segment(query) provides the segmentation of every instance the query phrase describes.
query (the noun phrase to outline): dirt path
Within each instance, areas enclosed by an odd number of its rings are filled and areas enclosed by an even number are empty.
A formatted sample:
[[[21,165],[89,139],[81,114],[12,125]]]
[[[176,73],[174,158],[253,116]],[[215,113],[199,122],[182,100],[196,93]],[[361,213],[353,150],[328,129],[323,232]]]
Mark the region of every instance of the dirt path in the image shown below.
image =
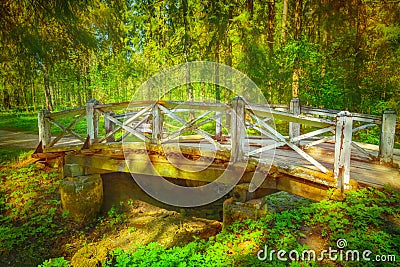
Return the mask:
[[[37,147],[38,143],[38,135],[33,133],[18,131],[0,130],[0,149],[3,148],[17,148],[34,149]]]

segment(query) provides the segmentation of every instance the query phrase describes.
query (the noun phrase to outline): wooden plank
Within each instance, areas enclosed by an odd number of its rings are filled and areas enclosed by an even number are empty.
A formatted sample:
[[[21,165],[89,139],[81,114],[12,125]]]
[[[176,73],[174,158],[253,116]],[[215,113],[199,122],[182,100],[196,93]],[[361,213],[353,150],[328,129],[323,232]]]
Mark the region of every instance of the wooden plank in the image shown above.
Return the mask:
[[[367,124],[360,126],[353,129],[352,132],[353,133],[355,133],[361,130],[371,127],[376,126],[376,124]]]
[[[264,152],[268,150],[273,149],[275,148],[286,144],[285,142],[274,142],[276,143],[272,144],[256,149],[251,151],[246,154],[249,156],[253,156],[260,153]]]
[[[44,152],[49,153],[63,152],[72,151],[79,151],[81,149],[82,145],[82,144],[78,145],[62,146],[60,146],[52,147],[46,148],[45,147]]]
[[[279,141],[283,142],[304,158],[307,160],[323,172],[326,173],[329,171],[326,168],[313,158],[303,151],[298,147],[295,145],[291,143],[286,141],[284,136],[278,132],[273,128],[253,114],[249,115],[256,120],[260,124],[279,139]]]
[[[301,112],[303,113],[323,116],[336,117],[340,110],[321,108],[319,108],[307,106],[301,106]],[[352,113],[353,117],[353,121],[357,121],[371,123],[380,124],[381,122],[381,117],[376,115],[366,114],[356,113]]]
[[[143,141],[145,141],[149,142],[150,140],[148,137],[139,132],[135,130],[136,129],[130,126],[126,125],[123,124],[123,123],[116,119],[108,116],[107,118],[111,121],[125,130],[129,132],[139,138]],[[104,116],[104,113],[100,111],[98,112],[102,113]]]
[[[151,114],[148,114],[144,116],[140,121],[135,124],[131,126],[134,130],[141,126],[143,123],[147,121],[150,115]],[[120,142],[126,137],[130,134],[130,132],[126,132],[117,140],[116,141],[116,142]],[[118,128],[114,129],[114,133],[120,129],[123,128],[119,126]]]
[[[230,106],[226,104],[222,103],[214,103],[194,102],[187,102],[171,101],[167,101],[161,102],[159,101],[161,105],[169,109],[175,109],[173,108],[179,107],[179,109],[189,109],[202,110],[221,111],[225,111],[230,109]]]
[[[82,119],[85,115],[83,112],[81,115],[72,122],[66,127],[65,127],[56,121],[52,120],[54,119],[49,118],[50,123],[51,123],[56,126],[63,130],[56,138],[52,140],[52,141],[49,145],[50,147],[56,144],[67,132],[69,133],[81,141],[85,141],[85,138],[82,137],[78,134],[72,130],[71,130],[74,125]]]
[[[337,114],[337,120],[335,140],[334,176],[337,180],[337,187],[343,191],[349,188],[350,176],[350,168],[352,133],[352,117],[350,113],[346,111],[343,111]]]
[[[53,120],[66,117],[73,117],[79,115],[83,112],[85,111],[85,107],[78,107],[80,108],[71,109],[58,112],[50,113],[49,113],[45,116],[53,119]]]
[[[113,133],[114,127],[114,126],[113,122],[108,119],[108,117],[114,117],[115,113],[112,111],[108,111],[107,113],[106,111],[107,116],[104,116],[104,124],[106,135],[105,140],[108,142],[114,142],[115,140],[114,131]],[[100,140],[99,142],[101,142]]]
[[[131,117],[125,121],[124,122],[125,125],[127,125],[134,121],[135,120],[149,111],[153,109],[154,105],[150,105],[145,107],[144,108]]]
[[[125,109],[132,108],[143,107],[156,104],[156,102],[154,101],[133,101],[131,102],[112,103],[110,104],[100,104],[96,105],[96,109],[101,109],[103,112],[120,110]]]
[[[193,130],[191,129],[195,127],[199,127],[203,124],[194,126],[196,122],[203,118],[212,112],[213,111],[207,111],[198,117],[188,123],[187,124],[186,120],[182,127],[179,127],[176,131],[172,133],[168,136],[162,140],[162,143],[165,143],[175,138],[176,138],[181,134],[185,132],[185,128],[187,132],[188,131]],[[206,123],[210,120],[205,120],[207,121]],[[180,122],[182,123],[181,120]],[[168,116],[168,113],[167,114]]]
[[[366,156],[369,160],[374,160],[375,158],[376,157],[372,154],[368,152],[362,148],[354,142],[351,142],[351,145]]]
[[[332,127],[329,127],[321,129],[314,131],[301,135],[298,136],[291,139],[292,143],[298,141],[305,139],[322,134],[328,132],[330,132],[335,129],[335,126],[330,126]]]
[[[277,120],[281,120],[291,122],[307,125],[323,128],[333,125],[334,125],[334,122],[330,121],[331,120],[309,117],[301,115],[296,116],[292,114],[278,111],[274,110],[263,109],[253,105],[254,104],[248,104],[247,107],[248,111],[258,116],[262,117],[266,117],[273,118]]]
[[[324,137],[318,140],[313,141],[308,143],[304,145],[303,146],[304,149],[308,149],[313,146],[323,143],[330,141],[334,139],[334,136],[326,136],[328,137]]]

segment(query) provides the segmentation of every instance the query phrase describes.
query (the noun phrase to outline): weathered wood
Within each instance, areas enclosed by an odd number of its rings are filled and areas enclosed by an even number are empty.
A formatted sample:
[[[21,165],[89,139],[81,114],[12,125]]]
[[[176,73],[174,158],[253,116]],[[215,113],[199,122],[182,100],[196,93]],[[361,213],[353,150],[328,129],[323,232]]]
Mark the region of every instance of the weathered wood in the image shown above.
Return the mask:
[[[106,112],[106,114],[109,115],[104,117],[104,124],[106,135],[110,133],[111,133],[106,139],[107,142],[114,142],[115,140],[115,138],[113,130],[114,130],[114,125],[112,121],[110,121],[108,117],[109,116],[114,117],[113,116],[116,114],[112,111]]]
[[[121,128],[127,131],[137,137],[143,141],[150,141],[150,139],[148,137],[141,133],[135,130],[136,128],[127,125],[127,122],[123,123],[117,119],[106,115],[101,111],[99,110],[98,112],[106,116],[107,116],[107,118],[115,124],[120,126],[112,131],[116,131]],[[131,123],[131,118],[127,121],[130,121]],[[138,115],[137,113],[136,115]]]
[[[337,114],[336,123],[335,143],[334,166],[334,176],[337,181],[337,187],[343,191],[344,190],[349,189],[350,177],[350,162],[351,152],[352,132],[352,128],[353,122],[351,113],[347,111],[343,111]]]
[[[176,107],[179,107],[179,109],[188,109],[203,110],[220,111],[224,111],[230,109],[229,105],[221,103],[214,103],[194,102],[189,102],[169,101],[164,101],[160,102],[163,106],[169,109],[172,109]]]
[[[78,107],[80,108],[71,109],[57,112],[49,113],[45,116],[50,118],[54,119],[52,120],[66,117],[73,117],[80,114],[85,111],[85,107]]]
[[[87,131],[87,135],[88,135],[90,139],[90,143],[92,143],[97,140],[98,136],[98,116],[96,112],[95,107],[99,102],[94,99],[90,99],[86,104],[86,111]]]
[[[222,117],[218,117],[215,121],[216,121],[215,136],[215,138],[217,141],[221,141],[222,137]],[[215,112],[219,115],[221,114],[222,116],[221,112]]]
[[[351,145],[366,156],[369,160],[374,160],[375,158],[375,156],[371,153],[368,152],[361,147],[356,143],[355,142],[351,142]]]
[[[361,130],[371,127],[376,126],[376,124],[371,124],[373,123],[369,124],[362,125],[353,129],[352,132],[353,133],[355,133]]]
[[[305,139],[322,134],[323,133],[329,132],[333,130],[334,130],[335,127],[333,126],[330,127],[329,127],[321,129],[314,131],[301,135],[291,138],[292,142],[297,142],[301,140]]]
[[[114,111],[126,109],[137,108],[141,108],[147,106],[156,104],[155,103],[155,101],[137,101],[133,102],[124,102],[118,103],[104,104],[100,104],[96,105],[96,108],[100,109],[105,112],[108,111]]]
[[[151,142],[154,144],[160,144],[161,142],[163,131],[163,115],[160,110],[158,106],[159,105],[154,105],[152,112],[152,138]]]
[[[52,124],[63,130],[56,138],[52,140],[52,142],[47,146],[50,147],[51,147],[55,145],[67,132],[69,133],[81,141],[85,141],[85,138],[82,137],[78,134],[72,130],[71,130],[73,126],[75,126],[77,122],[78,122],[86,115],[84,114],[79,114],[81,115],[77,118],[66,127],[65,127],[61,124],[51,118],[47,118],[50,122]]]
[[[211,118],[204,121],[199,124],[196,124],[196,122],[205,117],[212,112],[210,111],[208,111],[189,122],[188,123],[182,119],[180,122],[184,124],[180,128],[179,126],[177,130],[173,132],[168,136],[162,140],[162,143],[165,143],[178,137],[183,133],[187,131],[191,131],[199,127],[204,124],[209,123],[207,122],[211,121]],[[167,113],[167,117],[168,115],[171,117],[169,113]],[[177,128],[175,127],[170,127],[173,128]],[[183,122],[181,121],[184,121],[184,123]]]
[[[336,117],[337,113],[341,112],[340,111],[340,110],[321,108],[319,108],[307,106],[301,106],[301,113],[323,116],[332,117]],[[376,115],[366,114],[356,113],[352,113],[353,119],[353,121],[357,121],[364,122],[368,123],[381,124],[381,117]]]
[[[312,141],[302,146],[305,149],[307,149],[313,146],[323,143],[330,141],[334,139],[334,136],[328,136],[324,137],[318,140]]]
[[[172,111],[161,105],[159,105],[160,109],[164,112],[165,115],[170,117],[179,122],[182,123],[185,128],[181,130],[192,130],[197,133],[204,137],[204,138],[212,144],[218,149],[223,149],[223,148],[219,143],[212,139],[212,137],[206,132],[194,126],[191,126],[191,123],[187,122],[183,119],[177,115],[172,112]],[[198,120],[192,120],[193,123]],[[162,140],[163,144],[166,140]],[[217,115],[221,116],[221,113]]]
[[[43,150],[46,146],[47,147],[51,140],[50,123],[46,116],[51,113],[47,110],[41,110],[38,115],[38,122],[39,138],[39,142],[43,143],[42,144]]]
[[[306,116],[295,116],[292,114],[271,109],[266,108],[262,108],[256,105],[251,104],[247,104],[246,109],[258,116],[263,117],[273,118],[277,120],[282,120],[306,125],[313,126],[321,128],[327,127],[334,124],[335,123],[331,121],[326,119],[317,118]]]
[[[233,98],[232,102],[231,123],[231,142],[232,150],[231,148],[232,158],[234,162],[241,162],[245,160],[245,154],[244,149],[246,133],[245,132],[245,102],[241,97],[237,96],[237,97]]]
[[[297,139],[295,140],[300,134],[301,125],[298,123],[293,122],[289,122],[289,134],[290,140],[293,144],[298,145],[299,145],[299,140]],[[290,112],[295,116],[301,115],[300,114],[300,102],[299,98],[293,98],[290,102]]]
[[[393,158],[394,142],[396,126],[396,114],[395,110],[391,109],[384,109],[382,116],[382,123],[380,140],[378,157],[381,164],[393,165]]]
[[[249,156],[253,156],[262,152],[282,146],[286,144],[285,142],[275,142],[275,143],[265,146],[262,147],[251,151],[246,154]]]
[[[128,116],[124,118],[129,118],[123,123],[126,125],[128,125],[135,120],[141,116],[146,114],[149,111],[151,111],[154,105],[154,104],[150,105],[149,105],[145,107],[134,115],[130,117]]]
[[[145,122],[148,121],[150,114],[147,114],[137,123],[131,126],[132,129],[135,130]],[[114,127],[114,129],[107,134],[106,135],[103,139],[99,140],[99,143],[101,143],[105,140],[110,136],[113,135],[123,127],[119,125],[118,127]],[[126,131],[118,140],[114,140],[117,142],[120,142],[131,133],[128,131]],[[109,116],[105,114],[104,116],[107,117]],[[106,118],[109,120],[110,120],[110,118]]]
[[[283,142],[295,151],[300,155],[319,169],[324,173],[327,173],[328,171],[325,167],[312,157],[303,151],[297,146],[291,143],[286,141],[285,137],[274,129],[274,128],[270,126],[265,122],[256,116],[252,114],[250,116],[256,120],[261,125],[271,133],[281,142]]]

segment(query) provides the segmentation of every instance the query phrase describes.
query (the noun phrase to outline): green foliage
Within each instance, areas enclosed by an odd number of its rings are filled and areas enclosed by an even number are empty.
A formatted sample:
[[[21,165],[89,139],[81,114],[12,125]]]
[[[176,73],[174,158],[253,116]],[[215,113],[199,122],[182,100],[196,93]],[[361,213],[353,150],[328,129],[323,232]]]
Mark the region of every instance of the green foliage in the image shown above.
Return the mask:
[[[63,258],[65,257],[58,257],[60,258],[55,258],[44,261],[42,264],[38,265],[38,267],[66,267],[70,266],[69,262],[68,261]]]
[[[298,203],[295,208],[281,212],[271,213],[257,221],[248,219],[241,222],[235,222],[216,236],[211,238],[207,241],[198,239],[182,247],[165,248],[156,243],[151,243],[146,246],[140,246],[128,251],[120,249],[112,251],[105,266],[250,266],[287,266],[288,262],[292,266],[318,266],[319,262],[307,261],[299,261],[283,262],[274,257],[271,261],[267,260],[262,262],[257,259],[257,252],[261,249],[267,248],[277,250],[283,249],[287,251],[294,250],[300,254],[309,248],[301,243],[301,238],[306,238],[311,234],[319,236],[318,232],[304,232],[305,228],[317,229],[321,230],[324,249],[331,247],[336,248],[336,241],[341,238],[345,238],[348,243],[347,249],[363,251],[368,249],[372,251],[374,255],[395,255],[398,260],[400,256],[397,249],[400,245],[400,192],[387,187],[385,190],[371,189],[364,189],[348,192],[345,201],[326,200],[319,202],[311,203],[307,201]],[[353,266],[354,262],[340,262],[344,266]],[[390,266],[394,263],[386,262]],[[392,223],[397,220],[397,224]]]
[[[9,163],[17,161],[21,161],[25,159],[26,157],[30,156],[33,152],[34,151],[29,151],[25,149],[19,148],[2,148],[0,151],[0,166],[9,164]]]
[[[0,265],[8,264],[6,262],[12,262],[17,265],[26,264],[30,265],[39,263],[42,255],[46,253],[46,247],[63,231],[56,222],[60,215],[58,194],[49,188],[56,187],[58,175],[50,172],[42,172],[33,165],[30,165],[17,168],[1,167],[0,176],[1,183],[0,190],[0,252],[3,256],[0,260]],[[14,251],[19,248],[24,248],[24,250],[14,254]],[[46,200],[55,200],[50,202]]]

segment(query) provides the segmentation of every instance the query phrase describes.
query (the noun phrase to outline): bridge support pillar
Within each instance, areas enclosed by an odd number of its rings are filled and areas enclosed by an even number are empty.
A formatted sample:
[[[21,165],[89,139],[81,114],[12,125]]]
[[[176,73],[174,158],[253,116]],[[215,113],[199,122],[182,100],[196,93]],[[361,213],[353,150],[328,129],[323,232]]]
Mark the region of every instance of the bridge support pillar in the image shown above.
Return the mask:
[[[251,185],[247,183],[237,185],[231,192],[232,197],[224,201],[223,206],[223,223],[224,227],[228,226],[237,220],[252,219],[259,219],[267,214],[267,205],[265,202],[265,196],[278,192],[280,190],[265,188],[259,188],[253,192],[249,192],[249,185]]]
[[[378,157],[381,164],[389,165],[393,165],[394,140],[395,136],[396,124],[396,111],[392,109],[384,109],[382,116],[382,123],[380,140],[379,149],[379,153]]]
[[[60,186],[61,201],[63,209],[69,211],[69,216],[79,224],[84,224],[92,221],[100,211],[103,201],[103,185],[101,176],[98,173],[94,174],[88,174],[84,167],[77,164],[65,164],[63,170],[63,179]]]

